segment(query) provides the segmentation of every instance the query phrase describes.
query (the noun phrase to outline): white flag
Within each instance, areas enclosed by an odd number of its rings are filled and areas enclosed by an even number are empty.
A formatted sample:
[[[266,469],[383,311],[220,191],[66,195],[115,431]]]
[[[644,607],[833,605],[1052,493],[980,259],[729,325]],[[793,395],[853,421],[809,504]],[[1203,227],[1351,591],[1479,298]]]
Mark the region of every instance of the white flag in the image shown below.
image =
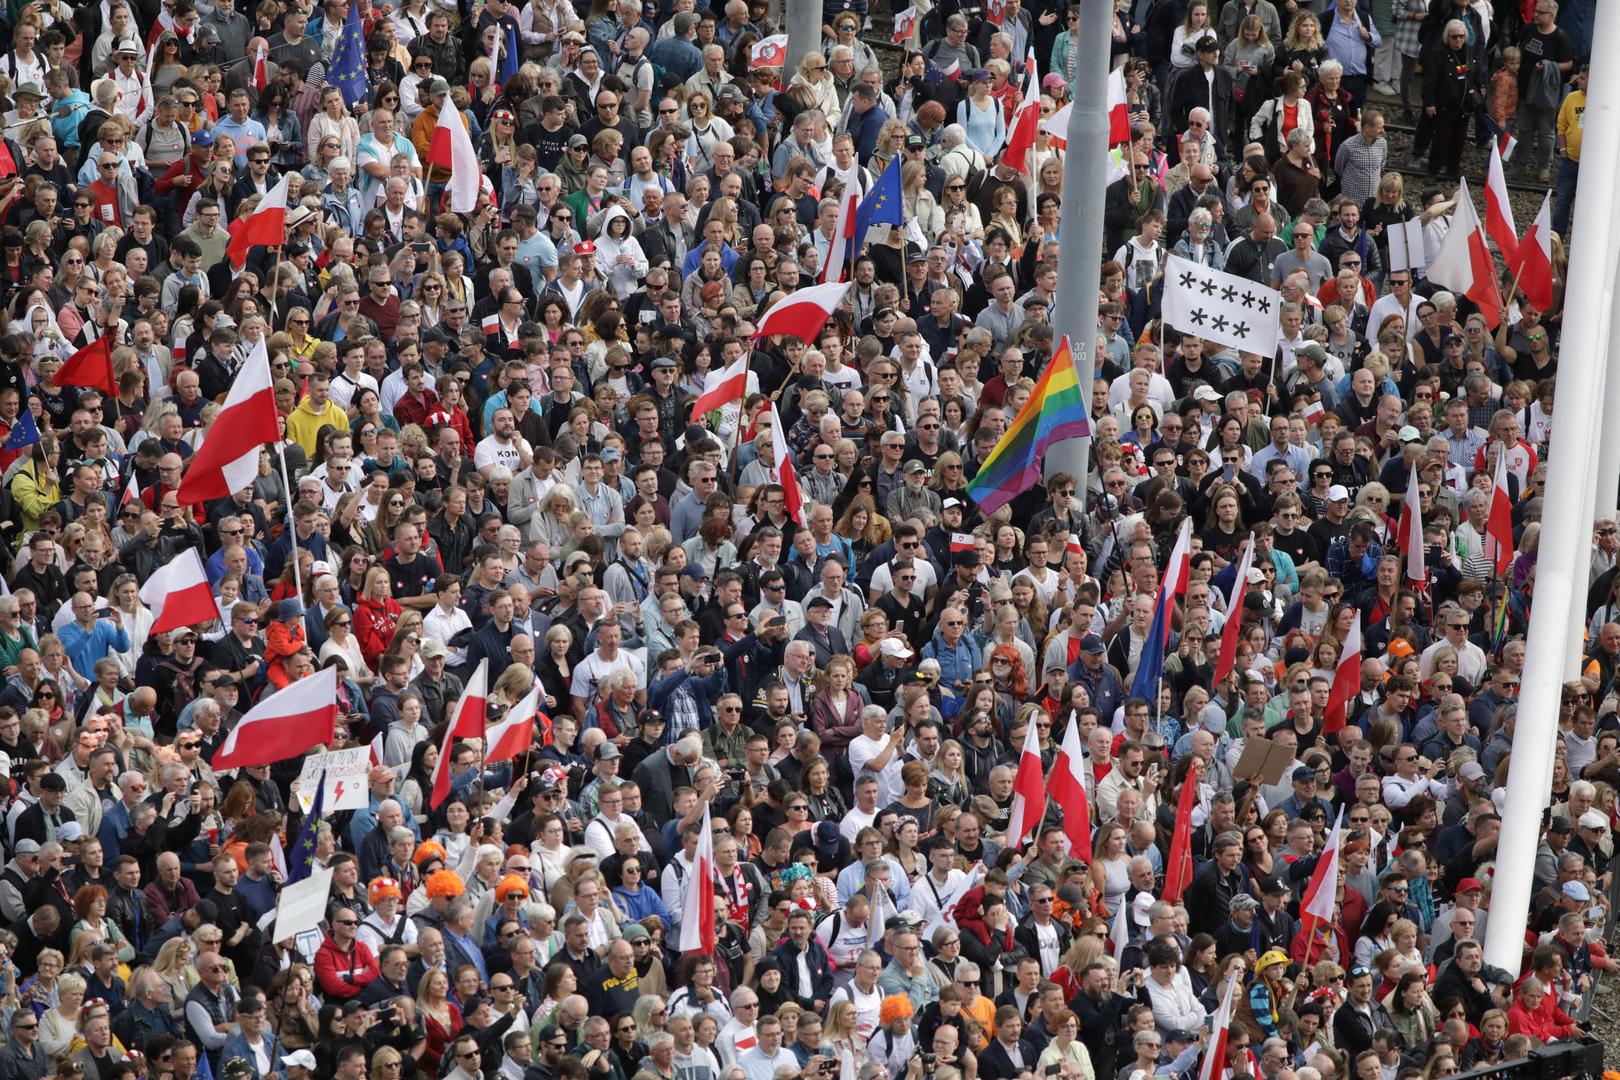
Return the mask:
[[[1173,255],[1166,260],[1162,308],[1164,322],[1176,329],[1241,350],[1256,353],[1268,359],[1276,354],[1282,298],[1279,292],[1238,276],[1211,269]]]

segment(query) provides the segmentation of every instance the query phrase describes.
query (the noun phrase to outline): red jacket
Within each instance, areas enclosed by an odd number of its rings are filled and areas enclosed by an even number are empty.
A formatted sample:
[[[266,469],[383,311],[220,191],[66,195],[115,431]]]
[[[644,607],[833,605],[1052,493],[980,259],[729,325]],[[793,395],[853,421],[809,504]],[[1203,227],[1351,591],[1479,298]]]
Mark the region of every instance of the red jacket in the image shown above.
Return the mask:
[[[315,959],[315,974],[323,993],[343,999],[356,998],[368,984],[379,976],[380,970],[376,959],[367,945],[358,939],[354,940],[347,952],[341,949],[329,934],[323,941]]]
[[[1574,1032],[1575,1021],[1559,1009],[1552,994],[1544,994],[1541,1005],[1533,1012],[1526,1010],[1522,1000],[1515,1000],[1507,1013],[1509,1034],[1527,1034],[1544,1043],[1567,1037]]]
[[[358,599],[353,612],[354,632],[361,648],[363,657],[368,665],[375,668],[381,656],[394,636],[402,610],[399,604],[390,597],[380,602],[365,598]]]

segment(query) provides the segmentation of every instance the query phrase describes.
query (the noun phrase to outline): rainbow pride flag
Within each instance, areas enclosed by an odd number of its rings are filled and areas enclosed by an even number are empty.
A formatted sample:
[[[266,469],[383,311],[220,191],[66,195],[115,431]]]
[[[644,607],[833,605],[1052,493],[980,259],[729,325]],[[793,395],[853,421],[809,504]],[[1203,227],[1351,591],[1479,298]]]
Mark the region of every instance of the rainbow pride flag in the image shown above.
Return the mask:
[[[1071,353],[1069,338],[1063,337],[1030,396],[968,486],[967,493],[987,516],[1039,483],[1042,478],[1042,460],[1055,443],[1090,436],[1087,393],[1081,388]]]

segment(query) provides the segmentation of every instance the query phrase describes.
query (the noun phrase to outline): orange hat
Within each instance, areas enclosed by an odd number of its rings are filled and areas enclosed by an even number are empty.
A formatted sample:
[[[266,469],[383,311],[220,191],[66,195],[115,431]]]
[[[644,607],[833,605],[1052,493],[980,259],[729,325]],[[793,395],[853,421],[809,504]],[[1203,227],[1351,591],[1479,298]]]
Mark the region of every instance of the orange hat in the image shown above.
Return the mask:
[[[447,860],[447,854],[443,846],[435,840],[429,840],[419,843],[414,852],[412,858],[413,864],[419,866],[429,858],[437,858],[441,860]]]
[[[908,995],[902,994],[885,996],[880,1003],[880,1024],[885,1027],[902,1018],[911,1018],[914,1014],[914,1008]]]
[[[1402,658],[1411,655],[1415,651],[1412,645],[1403,638],[1395,638],[1388,644],[1388,654],[1394,658]]]
[[[496,887],[495,893],[497,901],[504,902],[514,891],[527,899],[530,892],[527,882],[517,874],[508,874],[501,878]]]
[[[438,870],[429,875],[426,880],[426,888],[429,899],[458,897],[465,893],[465,885],[459,875],[449,870]]]
[[[396,879],[384,876],[376,878],[369,883],[368,896],[369,903],[373,906],[377,905],[382,899],[392,897],[397,900],[402,900],[403,896],[400,884]]]

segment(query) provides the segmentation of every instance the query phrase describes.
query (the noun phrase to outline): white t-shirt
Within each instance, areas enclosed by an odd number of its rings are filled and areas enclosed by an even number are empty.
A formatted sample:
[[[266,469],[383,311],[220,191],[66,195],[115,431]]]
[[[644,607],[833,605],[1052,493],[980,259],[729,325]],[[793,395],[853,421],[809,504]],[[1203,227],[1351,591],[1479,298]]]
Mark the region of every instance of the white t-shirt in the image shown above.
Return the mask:
[[[855,1041],[862,1046],[877,1029],[879,1021],[879,1013],[884,994],[880,986],[874,985],[872,992],[862,992],[853,980],[851,982],[835,990],[831,1001],[848,1000],[855,1006],[856,1016]]]
[[[588,705],[595,700],[600,682],[610,674],[619,670],[630,670],[636,675],[638,688],[644,690],[647,684],[645,660],[636,654],[638,650],[621,648],[612,662],[602,658],[599,651],[594,651],[585,657],[575,668],[570,686],[570,692],[573,696],[584,698]]]
[[[532,448],[521,436],[515,435],[510,442],[502,444],[493,433],[480,441],[475,448],[474,465],[481,470],[487,465],[496,464],[505,465],[515,474],[522,470],[520,450],[523,455],[532,457]]]
[[[857,781],[864,771],[873,771],[878,779],[879,789],[878,806],[886,806],[897,800],[904,791],[904,785],[901,779],[902,755],[898,746],[882,770],[866,770],[867,763],[880,756],[890,743],[887,738],[873,739],[862,734],[852,739],[848,746],[849,758],[852,771]]]
[[[928,559],[919,557],[913,559],[916,578],[910,590],[911,594],[921,600],[926,598],[926,590],[935,586],[938,579],[932,563]],[[890,590],[893,584],[891,564],[886,564],[875,570],[869,587],[880,595]]]

